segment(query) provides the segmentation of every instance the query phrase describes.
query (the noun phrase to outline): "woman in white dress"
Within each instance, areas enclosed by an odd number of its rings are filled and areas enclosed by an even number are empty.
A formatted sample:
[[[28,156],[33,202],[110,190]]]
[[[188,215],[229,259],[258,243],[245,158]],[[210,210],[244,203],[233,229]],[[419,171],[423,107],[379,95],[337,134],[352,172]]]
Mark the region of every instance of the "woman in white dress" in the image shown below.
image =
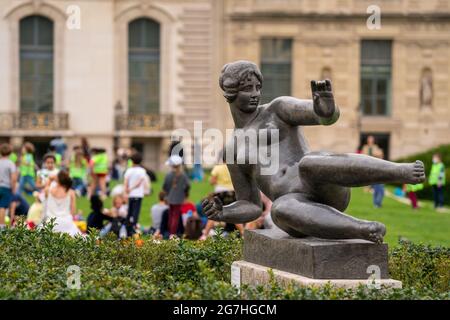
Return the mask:
[[[66,233],[71,236],[80,235],[81,233],[73,221],[73,216],[76,212],[76,201],[75,192],[71,189],[72,181],[69,175],[66,171],[60,171],[56,177],[52,177],[47,181],[47,185],[45,189],[45,195],[46,197],[44,213],[45,211],[45,221],[47,222],[54,218],[55,225],[52,231],[57,232]]]

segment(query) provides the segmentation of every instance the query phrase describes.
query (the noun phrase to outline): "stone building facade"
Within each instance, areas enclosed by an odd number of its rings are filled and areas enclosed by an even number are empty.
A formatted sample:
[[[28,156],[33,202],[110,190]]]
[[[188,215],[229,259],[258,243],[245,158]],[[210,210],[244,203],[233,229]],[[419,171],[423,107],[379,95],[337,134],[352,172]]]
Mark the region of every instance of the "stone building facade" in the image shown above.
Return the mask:
[[[381,29],[367,27],[368,9],[374,1],[356,0],[124,0],[0,0],[0,114],[0,139],[18,144],[28,140],[43,148],[53,136],[62,136],[71,145],[78,144],[81,137],[87,137],[91,145],[105,147],[112,153],[116,146],[133,146],[144,152],[145,164],[155,169],[163,169],[172,129],[183,128],[192,133],[195,121],[201,121],[203,129],[216,128],[223,132],[234,125],[217,82],[223,63],[239,59],[248,59],[260,64],[266,79],[262,87],[265,98],[287,94],[302,98],[311,98],[309,80],[329,77],[333,81],[336,100],[341,109],[341,119],[332,127],[307,127],[305,131],[312,149],[324,149],[337,152],[355,152],[366,134],[375,134],[389,158],[394,159],[450,141],[450,0],[379,0],[376,4],[381,10]],[[74,19],[80,17],[79,30]],[[183,143],[188,146],[191,142],[186,138]]]

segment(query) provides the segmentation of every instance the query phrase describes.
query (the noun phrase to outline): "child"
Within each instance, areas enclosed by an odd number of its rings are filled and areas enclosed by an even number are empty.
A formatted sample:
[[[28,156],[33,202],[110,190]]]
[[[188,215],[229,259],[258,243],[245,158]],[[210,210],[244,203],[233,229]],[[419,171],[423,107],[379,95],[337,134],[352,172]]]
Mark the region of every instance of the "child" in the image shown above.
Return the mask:
[[[37,189],[43,189],[46,187],[48,180],[55,180],[59,172],[59,170],[56,166],[56,158],[54,154],[52,153],[46,153],[48,154],[44,155],[43,162],[43,168],[37,172],[37,178],[36,185]]]
[[[166,175],[163,185],[163,189],[167,195],[167,201],[169,205],[168,230],[171,237],[178,234],[179,229],[179,223],[181,216],[181,208],[185,198],[186,193],[190,187],[189,179],[183,171],[182,166],[182,157],[173,154],[165,164],[171,167],[172,171]]]
[[[103,228],[100,233],[101,237],[105,236],[110,231],[117,235],[117,237],[122,239],[127,237],[128,235],[126,227],[126,220],[128,214],[128,210],[125,198],[121,195],[116,195],[113,199],[113,207],[110,209],[104,209],[103,213],[108,216],[113,220]]]
[[[19,188],[18,192],[21,193],[25,191],[30,195],[36,189],[35,182],[35,164],[34,155],[35,149],[33,144],[27,141],[22,148],[22,154],[20,158],[20,175]],[[25,186],[28,185],[28,188]]]
[[[440,154],[434,154],[432,159],[433,163],[429,177],[429,183],[432,187],[433,191],[434,203],[434,208],[437,210],[441,210],[444,205],[444,187],[446,183],[446,179],[445,168],[444,164],[442,162]]]
[[[94,154],[91,160],[91,164],[92,176],[93,179],[91,185],[90,184],[89,196],[94,195],[98,186],[100,189],[100,196],[103,200],[106,198],[107,190],[107,182],[106,180],[108,172],[108,157],[105,148],[95,148],[91,150]]]
[[[168,209],[169,207],[167,204],[166,199],[166,195],[164,191],[159,192],[159,203],[156,204],[151,207],[151,215],[152,225],[148,232],[149,234],[153,234],[155,236],[159,236],[161,233],[161,224],[164,211]]]
[[[139,220],[139,216],[143,197],[147,189],[149,189],[149,180],[147,174],[145,170],[141,165],[142,159],[142,155],[138,152],[134,152],[131,157],[132,163],[132,167],[127,169],[124,176],[124,181],[125,193],[128,198],[128,206],[127,227],[127,231],[129,235],[133,235],[135,232],[135,226]]]
[[[15,193],[16,189],[17,176],[15,164],[9,159],[12,150],[10,145],[5,143],[0,146],[0,152],[1,156],[0,161],[0,230],[5,227],[5,221],[6,211],[9,207],[11,203],[13,193]]]
[[[33,230],[36,226],[40,225],[43,220],[44,217],[43,212],[43,206],[42,201],[40,197],[39,192],[35,191],[33,194],[35,201],[31,206],[28,211],[27,216],[27,225],[29,229]]]
[[[412,184],[406,184],[405,186],[404,184],[404,189],[407,194],[408,198],[410,199],[411,203],[413,209],[417,209],[419,208],[417,198],[416,192],[421,190],[425,187],[424,186],[423,184],[410,185]]]

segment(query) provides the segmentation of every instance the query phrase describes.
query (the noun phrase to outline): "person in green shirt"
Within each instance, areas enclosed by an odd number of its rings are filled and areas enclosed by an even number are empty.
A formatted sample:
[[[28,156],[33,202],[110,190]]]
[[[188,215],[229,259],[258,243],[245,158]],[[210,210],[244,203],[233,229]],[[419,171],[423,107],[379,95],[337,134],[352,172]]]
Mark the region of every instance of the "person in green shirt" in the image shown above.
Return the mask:
[[[106,180],[109,169],[109,160],[105,148],[93,148],[92,151],[93,155],[91,159],[91,164],[90,164],[92,175],[92,181],[89,188],[89,197],[95,194],[98,188],[100,188],[100,197],[105,200],[107,192]]]
[[[433,190],[434,204],[435,209],[443,208],[444,204],[444,187],[446,183],[445,171],[445,167],[442,162],[440,154],[433,154],[433,162],[428,182],[432,187]]]
[[[35,171],[35,163],[34,156],[35,148],[33,144],[27,141],[22,148],[22,153],[20,157],[19,170],[20,174],[19,187],[18,193],[20,194],[25,191],[26,193],[30,195],[36,190],[35,179],[36,176]]]
[[[413,209],[417,209],[419,208],[418,203],[416,192],[421,190],[425,187],[424,186],[423,184],[408,184],[404,185],[404,190],[405,190],[407,195],[411,202],[412,207]]]
[[[18,157],[16,153],[14,152],[12,152],[9,157],[9,161],[10,160],[15,164],[17,163],[18,159]]]
[[[85,195],[86,193],[86,184],[87,178],[88,164],[85,158],[82,149],[77,146],[73,148],[73,153],[70,159],[69,168],[69,173],[71,178],[73,182],[72,187],[75,191],[78,196]]]
[[[50,145],[49,148],[49,152],[53,154],[55,157],[55,165],[57,169],[61,169],[62,165],[62,155],[56,151],[56,148],[54,146]]]
[[[21,152],[21,147],[19,146],[14,146],[16,147],[12,147],[12,152],[9,157],[9,159],[17,166],[15,167],[19,167],[19,155]]]

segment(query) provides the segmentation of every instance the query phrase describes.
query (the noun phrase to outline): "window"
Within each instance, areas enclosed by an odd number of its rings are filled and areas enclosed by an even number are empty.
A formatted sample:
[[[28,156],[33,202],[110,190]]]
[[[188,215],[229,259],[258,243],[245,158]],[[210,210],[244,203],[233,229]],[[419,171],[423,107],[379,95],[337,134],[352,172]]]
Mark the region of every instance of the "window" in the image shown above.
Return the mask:
[[[20,20],[20,108],[21,112],[53,112],[53,22],[45,17],[39,16],[30,16]]]
[[[155,21],[145,18],[140,18],[133,21],[129,24],[128,35],[128,41],[129,51],[128,55],[129,93],[129,114],[146,114],[150,113],[159,114],[160,104],[160,25]]]
[[[261,39],[261,71],[264,78],[264,82],[262,90],[262,102],[265,103],[269,102],[278,96],[291,95],[291,89],[292,47],[292,39]]]
[[[387,116],[390,114],[391,94],[391,41],[371,40],[363,40],[361,44],[361,106],[363,115],[376,116]]]

